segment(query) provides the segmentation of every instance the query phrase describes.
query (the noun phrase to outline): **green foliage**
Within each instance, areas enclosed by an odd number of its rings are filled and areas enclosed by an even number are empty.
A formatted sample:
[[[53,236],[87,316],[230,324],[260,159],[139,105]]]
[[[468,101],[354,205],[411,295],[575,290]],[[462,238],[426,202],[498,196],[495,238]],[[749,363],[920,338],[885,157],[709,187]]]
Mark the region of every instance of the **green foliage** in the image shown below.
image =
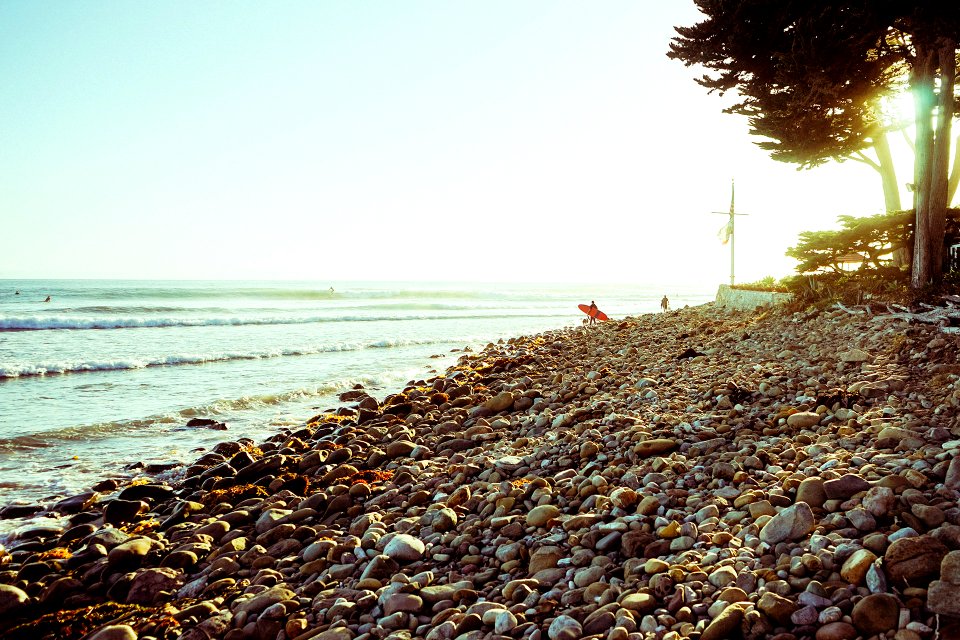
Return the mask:
[[[755,282],[737,284],[731,287],[734,289],[761,291],[788,292],[788,290],[782,281],[778,281],[772,276],[767,276]]]
[[[797,245],[788,249],[785,254],[798,260],[798,275],[782,280],[781,284],[794,295],[795,303],[801,306],[839,303],[860,304],[873,300],[911,304],[955,288],[953,283],[960,284],[960,273],[951,272],[940,287],[910,290],[909,256],[914,220],[913,212],[905,211],[865,217],[839,216],[841,229],[829,231],[810,231],[801,233]],[[960,209],[948,209],[944,242],[945,248],[960,241]],[[843,257],[858,253],[864,260],[856,263],[843,263]],[[895,254],[902,249],[906,261],[898,261]]]
[[[914,215],[911,210],[864,217],[838,216],[841,230],[807,231],[800,234],[798,244],[787,249],[786,255],[798,260],[797,271],[802,274],[831,272],[837,274],[844,274],[854,269],[858,271],[883,273],[890,277],[902,268],[909,268],[909,257],[911,249]],[[948,247],[960,240],[960,209],[948,209],[944,245]],[[897,251],[902,252],[902,259],[898,260]],[[861,256],[862,260],[855,260],[855,255]]]
[[[794,304],[802,307],[811,306],[828,306],[836,302],[847,304],[861,304],[874,300],[883,300],[891,302],[907,302],[909,295],[909,272],[895,267],[886,266],[875,269],[867,268],[848,273],[829,272],[810,275],[798,275],[783,279],[782,283],[794,297]]]
[[[786,255],[798,260],[797,272],[802,273],[812,273],[826,271],[841,273],[849,270],[849,265],[856,264],[861,268],[876,269],[894,264],[894,252],[901,249],[909,251],[912,233],[913,215],[911,210],[858,218],[847,215],[839,215],[841,230],[813,231],[801,232],[797,246],[788,248]],[[860,263],[852,262],[856,254],[862,257]]]

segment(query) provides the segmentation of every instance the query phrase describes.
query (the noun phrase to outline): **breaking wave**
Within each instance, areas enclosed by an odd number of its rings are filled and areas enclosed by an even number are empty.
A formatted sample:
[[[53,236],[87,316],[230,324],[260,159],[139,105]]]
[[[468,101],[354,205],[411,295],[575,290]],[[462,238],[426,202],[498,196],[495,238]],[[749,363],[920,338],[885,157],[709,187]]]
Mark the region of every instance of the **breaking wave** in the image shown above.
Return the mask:
[[[104,371],[117,371],[169,366],[192,365],[220,362],[246,360],[259,360],[282,357],[314,355],[324,353],[378,349],[446,343],[450,340],[422,339],[383,339],[367,342],[344,342],[325,345],[313,348],[265,350],[257,352],[190,354],[171,355],[152,359],[133,358],[104,361],[71,361],[8,365],[0,365],[0,380],[5,379]]]
[[[345,315],[337,316],[301,316],[193,318],[186,317],[146,318],[125,317],[105,318],[24,317],[16,318],[0,318],[0,332],[58,330],[102,330],[148,328],[266,325],[292,325],[334,322],[364,322],[389,321],[436,320],[454,319],[461,320],[506,315],[517,318],[560,317],[571,315],[547,312],[540,314],[523,313],[519,314],[503,313],[503,310],[491,310],[486,313],[463,314],[457,315],[450,314],[422,315],[407,314],[386,316]]]

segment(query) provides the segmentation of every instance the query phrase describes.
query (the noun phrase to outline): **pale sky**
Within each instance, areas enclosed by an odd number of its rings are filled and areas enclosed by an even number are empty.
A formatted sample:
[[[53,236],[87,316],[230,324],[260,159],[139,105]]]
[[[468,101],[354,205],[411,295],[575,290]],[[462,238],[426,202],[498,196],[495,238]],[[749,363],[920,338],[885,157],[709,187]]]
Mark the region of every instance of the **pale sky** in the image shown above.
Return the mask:
[[[4,0],[0,13],[0,278],[56,277],[543,281],[670,283],[727,282],[730,252],[716,237],[729,206],[731,177],[737,180],[737,218],[737,281],[790,274],[794,263],[782,255],[803,230],[833,228],[838,214],[871,215],[884,208],[879,178],[866,166],[851,162],[800,172],[758,150],[744,118],[720,113],[726,102],[692,82],[696,72],[665,56],[674,27],[699,21],[692,0],[606,0],[600,3],[555,0],[182,2]],[[899,183],[909,182],[912,167],[905,155],[898,163]]]

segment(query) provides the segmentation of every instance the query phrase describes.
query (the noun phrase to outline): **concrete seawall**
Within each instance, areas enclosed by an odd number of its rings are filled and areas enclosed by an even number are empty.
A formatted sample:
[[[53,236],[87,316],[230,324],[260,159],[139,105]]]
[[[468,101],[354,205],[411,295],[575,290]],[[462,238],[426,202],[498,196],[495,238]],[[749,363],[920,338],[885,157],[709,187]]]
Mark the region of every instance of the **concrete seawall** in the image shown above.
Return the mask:
[[[761,306],[772,306],[786,303],[792,299],[792,294],[766,291],[757,291],[732,288],[728,285],[719,285],[716,300],[717,305],[722,307],[749,310]]]

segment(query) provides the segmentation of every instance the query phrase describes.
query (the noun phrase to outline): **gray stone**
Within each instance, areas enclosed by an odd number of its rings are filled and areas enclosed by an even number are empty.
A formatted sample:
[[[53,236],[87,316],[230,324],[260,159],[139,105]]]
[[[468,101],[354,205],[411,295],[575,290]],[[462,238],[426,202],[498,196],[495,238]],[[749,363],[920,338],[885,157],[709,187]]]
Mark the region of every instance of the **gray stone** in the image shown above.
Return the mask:
[[[582,636],[582,627],[579,622],[570,616],[560,615],[551,623],[548,629],[548,637],[552,640],[579,640]]]
[[[769,520],[760,533],[760,539],[770,545],[774,545],[785,540],[794,540],[802,538],[814,529],[814,517],[810,506],[804,502],[798,502],[793,505],[782,510],[775,516]]]
[[[950,551],[943,559],[941,563],[940,576],[940,580],[956,585],[960,585],[960,551]]]
[[[894,491],[888,487],[877,486],[869,489],[863,499],[862,505],[869,513],[875,517],[881,517],[889,515],[896,502],[896,497]]]
[[[420,560],[425,552],[425,545],[421,540],[413,536],[406,534],[397,534],[387,543],[384,549],[384,554],[393,560],[400,562],[410,562]]]
[[[934,613],[949,616],[960,617],[960,585],[955,584],[940,580],[937,580],[930,583],[927,596],[927,608]]]

